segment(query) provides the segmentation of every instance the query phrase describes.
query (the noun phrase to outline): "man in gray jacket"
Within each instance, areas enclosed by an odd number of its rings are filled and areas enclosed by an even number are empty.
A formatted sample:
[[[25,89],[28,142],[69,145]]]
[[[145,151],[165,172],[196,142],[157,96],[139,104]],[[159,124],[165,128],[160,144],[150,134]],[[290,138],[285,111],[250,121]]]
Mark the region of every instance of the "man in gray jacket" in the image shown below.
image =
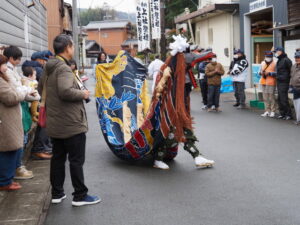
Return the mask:
[[[295,55],[295,59],[296,63],[292,66],[291,72],[291,76],[290,85],[291,86],[293,90],[294,100],[294,104],[296,115],[296,119],[295,124],[298,125],[300,124],[300,51],[296,51]]]
[[[69,64],[69,60],[73,59],[74,50],[74,46],[70,37],[66,35],[60,35],[55,38],[53,45],[55,51],[56,57],[49,60],[45,67],[42,77],[39,83],[39,91],[42,95],[46,95],[46,116],[47,114],[46,131],[48,136],[52,138],[53,146],[53,156],[51,160],[50,179],[52,187],[52,203],[61,203],[66,197],[63,187],[65,176],[65,163],[68,155],[70,166],[70,171],[72,182],[74,189],[72,205],[77,206],[88,205],[97,203],[101,201],[99,197],[87,195],[88,190],[84,183],[83,166],[85,159],[86,132],[88,131],[87,118],[84,104],[84,100],[88,100],[90,93],[88,90],[82,90],[83,86],[79,78],[72,71]],[[43,94],[44,87],[46,89]]]

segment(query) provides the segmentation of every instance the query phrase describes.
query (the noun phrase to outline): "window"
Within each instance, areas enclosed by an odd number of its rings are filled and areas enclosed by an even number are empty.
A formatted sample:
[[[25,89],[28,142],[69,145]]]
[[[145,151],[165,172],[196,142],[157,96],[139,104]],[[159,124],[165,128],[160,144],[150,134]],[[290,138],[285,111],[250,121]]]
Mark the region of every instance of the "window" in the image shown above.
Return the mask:
[[[103,38],[107,38],[108,36],[108,34],[107,33],[103,33],[102,36]]]

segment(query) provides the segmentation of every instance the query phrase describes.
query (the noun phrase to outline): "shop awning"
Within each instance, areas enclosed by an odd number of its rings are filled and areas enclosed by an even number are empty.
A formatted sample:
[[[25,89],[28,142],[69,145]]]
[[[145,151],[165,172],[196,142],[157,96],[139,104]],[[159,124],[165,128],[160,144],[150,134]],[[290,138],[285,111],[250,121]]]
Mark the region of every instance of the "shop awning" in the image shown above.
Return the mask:
[[[275,30],[290,30],[300,26],[300,22],[296,22],[296,23],[285,24],[285,25],[278,26],[272,29]]]
[[[222,4],[212,4],[204,7],[198,10],[191,13],[179,16],[175,18],[175,23],[181,23],[186,22],[186,21],[197,17],[207,15],[205,14],[213,13],[217,11],[230,12],[234,12],[234,11],[239,9],[239,4],[235,3],[227,3]]]

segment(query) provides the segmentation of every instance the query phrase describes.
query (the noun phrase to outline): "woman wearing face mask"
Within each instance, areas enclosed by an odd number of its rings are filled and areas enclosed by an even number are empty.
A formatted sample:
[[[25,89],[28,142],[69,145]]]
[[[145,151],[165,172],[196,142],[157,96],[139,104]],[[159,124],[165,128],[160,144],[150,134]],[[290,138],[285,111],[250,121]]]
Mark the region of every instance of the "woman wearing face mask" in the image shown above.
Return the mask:
[[[270,51],[266,51],[265,54],[265,59],[261,64],[261,70],[259,74],[261,75],[260,84],[262,85],[263,97],[266,111],[260,116],[266,117],[268,116],[274,119],[275,115],[276,106],[275,97],[276,77],[276,64],[273,60],[273,53]]]

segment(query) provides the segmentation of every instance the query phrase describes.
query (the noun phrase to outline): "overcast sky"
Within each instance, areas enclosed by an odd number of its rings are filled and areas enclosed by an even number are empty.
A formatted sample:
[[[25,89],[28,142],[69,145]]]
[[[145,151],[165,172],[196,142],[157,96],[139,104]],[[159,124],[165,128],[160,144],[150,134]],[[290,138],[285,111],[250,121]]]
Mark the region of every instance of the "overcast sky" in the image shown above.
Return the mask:
[[[91,7],[94,8],[98,6],[100,7],[102,6],[104,2],[106,2],[112,7],[116,10],[120,11],[129,12],[135,12],[136,4],[136,0],[77,0],[78,8],[79,6],[82,8],[87,8]],[[72,3],[72,0],[65,0],[65,2],[70,3]]]

